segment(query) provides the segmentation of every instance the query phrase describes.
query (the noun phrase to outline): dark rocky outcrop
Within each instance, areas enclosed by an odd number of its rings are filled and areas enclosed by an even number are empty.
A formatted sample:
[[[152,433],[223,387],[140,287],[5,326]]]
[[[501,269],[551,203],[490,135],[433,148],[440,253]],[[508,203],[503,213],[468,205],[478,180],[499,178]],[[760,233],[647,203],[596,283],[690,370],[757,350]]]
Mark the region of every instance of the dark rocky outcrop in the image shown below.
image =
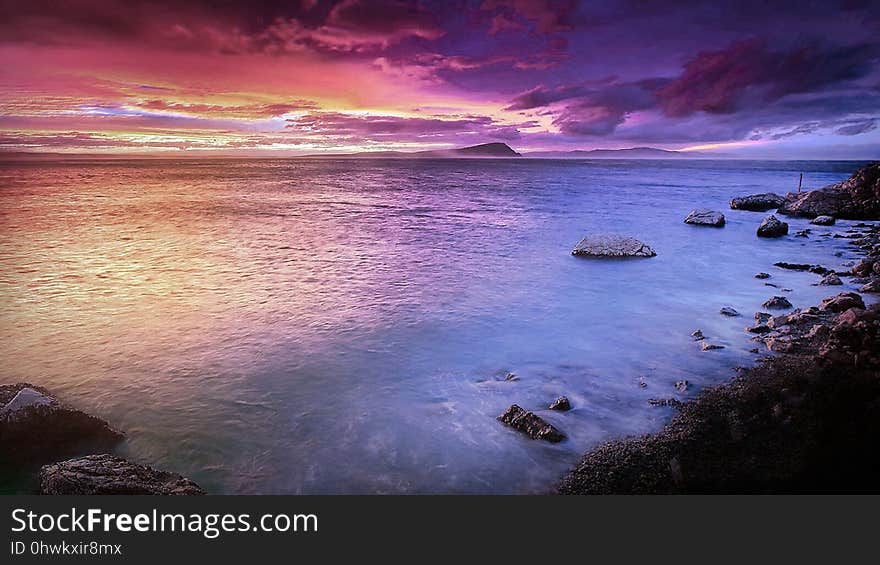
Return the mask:
[[[762,307],[769,309],[787,309],[792,307],[791,302],[786,298],[782,296],[773,296],[762,304]]]
[[[560,396],[549,405],[549,409],[553,410],[562,411],[567,411],[571,409],[571,405],[569,399],[565,396]]]
[[[779,195],[772,193],[765,193],[763,194],[756,194],[733,198],[730,202],[730,208],[735,209],[751,211],[765,211],[778,208],[785,202],[785,198]]]
[[[41,494],[54,495],[200,495],[205,493],[196,483],[177,474],[155,470],[150,467],[140,465],[106,454],[88,456],[43,466],[40,472],[40,484]]]
[[[617,234],[592,234],[584,237],[572,251],[572,255],[584,257],[651,257],[656,256],[656,252],[648,245],[634,238]]]
[[[55,460],[62,457],[85,452],[104,451],[124,439],[124,435],[110,427],[107,422],[61,403],[45,389],[26,383],[0,386],[0,454],[7,462],[28,463]]]
[[[786,222],[783,222],[771,214],[763,220],[757,230],[758,237],[771,238],[781,237],[787,234],[789,226]]]
[[[715,227],[723,227],[725,224],[725,218],[723,214],[719,212],[706,209],[698,209],[690,212],[690,214],[685,218],[684,222],[688,224]]]
[[[786,195],[785,201],[779,208],[779,212],[786,215],[806,217],[829,216],[846,219],[880,219],[880,163],[873,163],[857,171],[847,180],[812,191],[801,193],[790,193]]]
[[[771,275],[767,273],[763,272],[760,272],[755,275],[755,278],[760,279],[766,279],[771,278]]]
[[[777,262],[773,266],[789,270],[806,271],[821,275],[825,275],[833,272],[833,271],[820,265],[803,264],[799,263]]]
[[[505,424],[515,429],[524,433],[533,439],[539,439],[548,441],[552,443],[557,443],[565,440],[565,435],[553,426],[535,414],[520,407],[515,404],[509,407],[498,419]]]
[[[851,308],[865,309],[865,305],[863,300],[859,294],[852,292],[842,292],[835,296],[823,299],[819,306],[819,310],[825,310],[833,312],[842,312]]]

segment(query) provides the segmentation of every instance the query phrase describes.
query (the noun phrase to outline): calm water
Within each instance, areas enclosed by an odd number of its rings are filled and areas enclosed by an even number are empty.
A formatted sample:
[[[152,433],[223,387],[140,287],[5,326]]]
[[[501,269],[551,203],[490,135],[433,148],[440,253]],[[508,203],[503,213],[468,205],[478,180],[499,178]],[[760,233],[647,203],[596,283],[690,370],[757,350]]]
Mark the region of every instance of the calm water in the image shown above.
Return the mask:
[[[731,366],[751,363],[753,344],[743,330],[762,301],[777,292],[752,276],[759,270],[771,272],[795,306],[807,306],[840,289],[810,286],[819,277],[772,268],[779,259],[839,266],[852,258],[843,241],[817,237],[758,240],[753,233],[764,214],[726,210],[731,195],[792,190],[804,170],[806,189],[847,178],[856,163],[464,161],[215,160],[0,164],[0,350],[4,381],[27,380],[50,388],[66,401],[102,417],[129,435],[122,455],[190,476],[214,493],[318,493],[535,492],[547,489],[588,447],[609,438],[655,430],[670,417],[670,409],[649,407],[647,399],[675,396],[674,382],[686,378],[699,388],[729,378]],[[538,411],[562,393],[570,397],[575,408],[567,414],[539,412],[571,437],[559,446],[529,441],[494,420],[511,402]],[[598,230],[631,234],[651,244],[660,255],[648,260],[603,261],[572,258],[568,252],[584,234]],[[686,226],[681,219],[696,206],[723,210],[729,221],[724,230]],[[726,350],[701,352],[689,335],[697,327]],[[744,318],[725,318],[717,312],[726,304],[742,311]],[[509,370],[521,377],[515,383],[502,380]],[[803,220],[790,220],[793,232],[807,225]]]

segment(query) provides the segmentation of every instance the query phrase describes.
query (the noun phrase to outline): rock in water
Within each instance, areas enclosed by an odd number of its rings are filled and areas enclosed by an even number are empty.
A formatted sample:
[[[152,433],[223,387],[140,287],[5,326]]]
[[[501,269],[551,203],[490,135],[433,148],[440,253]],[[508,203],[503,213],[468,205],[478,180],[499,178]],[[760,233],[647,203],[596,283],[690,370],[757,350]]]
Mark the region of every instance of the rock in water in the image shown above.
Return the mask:
[[[675,383],[675,387],[678,392],[683,393],[687,392],[690,387],[690,382],[686,380],[682,380]]]
[[[723,307],[720,311],[721,314],[727,316],[731,317],[735,317],[740,316],[740,313],[734,309],[730,307]]]
[[[583,238],[572,251],[572,255],[587,257],[651,257],[656,256],[656,252],[648,245],[634,238],[617,234],[591,234]]]
[[[767,273],[763,272],[760,272],[755,275],[755,278],[760,279],[767,279],[771,277],[771,275]]]
[[[515,404],[509,407],[505,413],[498,418],[503,423],[515,429],[524,433],[533,439],[542,439],[553,443],[557,443],[565,439],[565,435],[553,426],[540,417],[529,411],[527,411]]]
[[[821,279],[818,284],[824,286],[837,285],[841,285],[843,284],[839,276],[833,273],[830,273]]]
[[[763,194],[757,194],[733,198],[730,202],[730,208],[735,209],[751,211],[765,211],[777,208],[785,202],[785,198],[779,195],[772,193],[765,193]]]
[[[873,163],[857,171],[847,180],[808,192],[787,194],[784,203],[779,207],[779,212],[786,215],[807,217],[830,216],[846,219],[880,219],[880,163]]]
[[[693,337],[694,341],[701,341],[705,339],[705,337],[701,330],[698,329],[693,332],[692,332],[691,336]]]
[[[41,494],[56,495],[199,495],[206,494],[195,482],[176,474],[157,470],[129,462],[124,459],[106,454],[88,456],[43,466],[40,472],[40,482]]]
[[[701,350],[704,351],[715,350],[724,348],[724,346],[720,345],[713,344],[704,341],[701,346]]]
[[[826,215],[821,215],[813,219],[810,223],[816,225],[829,226],[835,224],[836,220],[834,217]]]
[[[859,292],[874,293],[880,293],[880,278],[874,278],[859,288]]]
[[[782,296],[774,296],[763,303],[762,307],[769,309],[785,309],[792,308],[792,305],[788,299]]]
[[[31,462],[50,460],[83,451],[104,451],[124,439],[123,434],[111,428],[105,421],[64,405],[42,388],[25,383],[0,386],[0,403],[4,403],[0,411],[0,453],[10,460],[20,462]]]
[[[772,214],[764,219],[757,230],[758,237],[772,238],[776,237],[780,237],[788,233],[788,224],[781,221]]]
[[[550,404],[549,409],[553,410],[562,411],[567,411],[571,409],[571,405],[569,399],[565,396],[559,396],[554,402]]]
[[[706,209],[700,209],[694,210],[685,218],[684,222],[688,224],[718,227],[723,227],[725,224],[725,218],[723,214],[719,212]]]
[[[852,292],[842,292],[835,296],[823,299],[819,305],[819,309],[824,311],[839,312],[843,312],[851,308],[865,309],[865,305],[863,300],[859,294]]]

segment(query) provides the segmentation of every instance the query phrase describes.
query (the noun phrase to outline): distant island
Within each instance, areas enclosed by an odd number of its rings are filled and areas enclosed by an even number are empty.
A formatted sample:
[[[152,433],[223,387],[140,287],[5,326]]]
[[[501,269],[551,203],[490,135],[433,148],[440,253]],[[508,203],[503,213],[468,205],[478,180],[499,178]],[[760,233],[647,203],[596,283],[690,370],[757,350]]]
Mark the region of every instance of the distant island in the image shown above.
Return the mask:
[[[371,151],[341,154],[313,154],[304,156],[310,158],[510,158],[521,157],[521,154],[515,151],[505,143],[493,142],[460,148],[444,150],[428,150],[411,152],[397,151]]]
[[[650,147],[633,147],[635,148],[612,149],[573,150],[569,151],[538,151],[526,153],[524,157],[531,158],[575,159],[686,159],[710,157],[714,158],[725,157],[720,154],[710,154],[692,151],[685,152],[672,150],[667,150]]]

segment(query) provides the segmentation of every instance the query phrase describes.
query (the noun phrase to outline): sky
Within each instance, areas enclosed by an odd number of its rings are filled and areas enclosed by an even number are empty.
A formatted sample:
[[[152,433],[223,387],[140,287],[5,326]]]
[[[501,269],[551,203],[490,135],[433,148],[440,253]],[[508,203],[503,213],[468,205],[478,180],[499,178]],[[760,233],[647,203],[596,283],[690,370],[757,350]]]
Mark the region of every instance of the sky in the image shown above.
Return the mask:
[[[619,0],[584,2],[569,0],[328,0],[212,0],[0,0],[0,151],[154,154],[173,156],[230,155],[290,155],[329,152],[438,149],[501,141],[522,152],[644,146],[757,158],[880,159],[880,2],[854,0],[814,2],[757,1],[673,2]]]

